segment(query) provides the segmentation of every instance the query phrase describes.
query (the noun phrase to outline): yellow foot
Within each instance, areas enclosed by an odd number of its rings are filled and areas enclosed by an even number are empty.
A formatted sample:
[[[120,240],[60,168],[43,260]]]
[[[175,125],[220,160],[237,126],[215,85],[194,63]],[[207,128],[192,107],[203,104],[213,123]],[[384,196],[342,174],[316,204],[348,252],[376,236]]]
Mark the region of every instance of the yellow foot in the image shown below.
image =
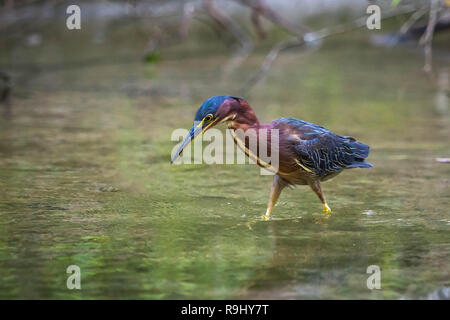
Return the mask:
[[[323,206],[323,212],[327,214],[331,214],[332,211],[331,210],[327,204],[325,203]]]
[[[262,215],[261,218],[263,221],[266,221],[270,220],[270,216],[266,215]]]

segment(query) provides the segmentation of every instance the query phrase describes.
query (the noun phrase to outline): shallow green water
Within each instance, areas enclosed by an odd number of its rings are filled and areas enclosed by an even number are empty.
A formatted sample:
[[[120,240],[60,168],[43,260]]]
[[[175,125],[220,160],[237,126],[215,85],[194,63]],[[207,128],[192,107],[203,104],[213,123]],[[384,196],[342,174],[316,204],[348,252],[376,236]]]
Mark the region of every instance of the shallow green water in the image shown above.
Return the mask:
[[[424,298],[435,292],[448,299],[450,242],[449,185],[450,165],[434,161],[436,157],[449,157],[449,114],[436,109],[434,103],[436,91],[421,71],[422,56],[405,49],[375,49],[351,39],[342,38],[309,55],[286,54],[277,61],[271,74],[246,97],[263,122],[283,116],[291,116],[318,123],[342,135],[351,135],[371,146],[370,162],[375,166],[372,170],[348,170],[322,187],[335,214],[327,219],[321,211],[321,204],[309,188],[301,187],[283,192],[271,222],[259,221],[259,216],[264,213],[272,177],[260,176],[255,165],[169,165],[170,153],[175,143],[169,140],[173,129],[190,127],[196,109],[205,98],[218,94],[235,94],[242,81],[261,61],[261,56],[253,57],[228,79],[219,74],[226,57],[209,56],[166,59],[155,65],[144,65],[133,58],[119,63],[105,63],[39,72],[17,89],[10,111],[0,121],[0,298],[143,298],[147,299],[210,298],[306,298],[371,299]],[[2,57],[3,65],[10,63],[68,61],[77,55],[67,53],[71,47],[46,49],[12,50]],[[81,290],[68,290],[66,268],[73,263],[81,268]],[[381,267],[381,290],[368,290],[366,269],[370,264]],[[438,60],[435,65],[439,72],[445,65]]]

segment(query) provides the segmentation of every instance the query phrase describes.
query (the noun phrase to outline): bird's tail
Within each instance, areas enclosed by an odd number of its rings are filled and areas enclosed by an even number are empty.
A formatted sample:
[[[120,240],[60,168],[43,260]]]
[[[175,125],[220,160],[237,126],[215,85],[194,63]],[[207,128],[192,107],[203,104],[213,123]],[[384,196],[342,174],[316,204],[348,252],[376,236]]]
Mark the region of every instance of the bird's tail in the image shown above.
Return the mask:
[[[372,164],[364,161],[362,162],[356,162],[346,167],[347,168],[358,168],[356,167],[363,168],[371,168],[373,167]]]
[[[352,140],[352,147],[354,150],[354,159],[353,163],[347,166],[347,168],[354,168],[358,167],[363,168],[371,168],[372,166],[373,165],[363,160],[368,157],[370,151],[370,147],[369,146],[355,140],[354,138],[348,137],[348,138]]]

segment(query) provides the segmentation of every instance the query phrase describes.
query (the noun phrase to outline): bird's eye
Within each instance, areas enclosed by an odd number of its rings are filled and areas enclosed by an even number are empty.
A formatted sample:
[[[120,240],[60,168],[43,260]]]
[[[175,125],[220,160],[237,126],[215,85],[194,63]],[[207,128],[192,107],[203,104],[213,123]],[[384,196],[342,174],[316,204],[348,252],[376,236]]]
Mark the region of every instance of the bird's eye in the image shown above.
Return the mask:
[[[213,115],[212,114],[208,114],[204,119],[204,121],[208,122],[209,121],[213,118]]]

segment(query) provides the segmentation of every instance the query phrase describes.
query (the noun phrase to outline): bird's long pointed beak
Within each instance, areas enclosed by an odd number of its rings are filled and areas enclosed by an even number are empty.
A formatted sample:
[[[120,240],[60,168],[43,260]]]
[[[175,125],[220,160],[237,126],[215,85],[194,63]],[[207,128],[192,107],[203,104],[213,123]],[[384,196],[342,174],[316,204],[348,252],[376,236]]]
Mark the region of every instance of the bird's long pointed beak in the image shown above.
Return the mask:
[[[171,162],[171,164],[180,156],[185,147],[189,145],[191,141],[193,141],[202,131],[202,127],[200,126],[193,126],[190,130],[188,134],[184,139],[177,150],[172,157]]]
[[[218,119],[216,119],[203,128],[203,120],[197,124],[194,123],[193,127],[190,130],[188,134],[180,145],[176,152],[173,156],[171,160],[171,164],[179,157],[185,147],[192,141],[201,133],[203,133],[215,124],[217,123]]]

